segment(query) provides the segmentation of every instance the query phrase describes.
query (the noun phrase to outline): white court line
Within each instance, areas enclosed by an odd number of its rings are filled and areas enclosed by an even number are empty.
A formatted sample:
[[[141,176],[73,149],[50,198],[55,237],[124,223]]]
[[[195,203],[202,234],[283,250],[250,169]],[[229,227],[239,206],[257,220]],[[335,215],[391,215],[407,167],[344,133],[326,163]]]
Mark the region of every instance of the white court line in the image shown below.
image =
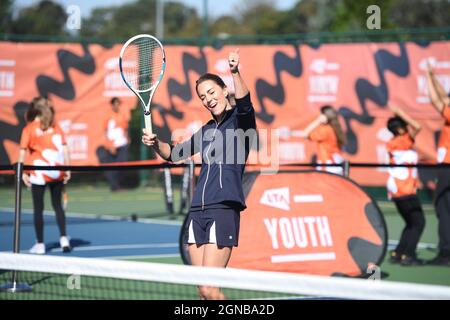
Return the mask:
[[[427,243],[419,242],[417,246],[418,248],[423,249],[435,249],[437,248],[437,244],[429,243]],[[394,246],[398,245],[399,241],[397,240],[388,240],[388,246]]]
[[[154,244],[137,244],[119,245],[121,244],[115,245],[107,245],[97,246],[75,247],[71,250],[76,251],[89,251],[104,250],[127,249],[134,249],[157,248],[178,248],[178,243],[156,243]],[[59,248],[57,249],[51,251],[63,251]]]
[[[106,245],[98,246],[72,247],[72,251],[76,252],[87,251],[114,250],[119,249],[134,249],[157,248],[178,248],[180,244],[176,243],[159,243],[155,244],[140,244],[118,245]],[[62,248],[54,248],[56,249],[49,250],[49,252],[62,252]],[[30,251],[28,250],[20,250],[25,253]],[[8,250],[3,252],[9,252]]]
[[[95,215],[83,213],[71,212],[67,212],[65,217],[73,217],[91,219],[113,220],[116,221],[125,221],[130,222],[130,220],[126,218],[110,215]],[[179,221],[170,221],[158,219],[150,218],[138,218],[137,223],[141,222],[142,223],[156,224],[169,225],[177,225],[181,226],[183,222]],[[0,212],[5,214],[6,213],[1,211],[6,211],[14,213],[16,211],[12,208],[0,207]],[[22,213],[33,214],[33,211],[29,209],[22,209]],[[46,215],[54,215],[54,211],[45,210],[44,213]]]
[[[122,260],[142,259],[157,258],[167,258],[180,257],[180,254],[157,254],[153,255],[142,255],[122,256],[112,256],[102,257],[102,259]]]

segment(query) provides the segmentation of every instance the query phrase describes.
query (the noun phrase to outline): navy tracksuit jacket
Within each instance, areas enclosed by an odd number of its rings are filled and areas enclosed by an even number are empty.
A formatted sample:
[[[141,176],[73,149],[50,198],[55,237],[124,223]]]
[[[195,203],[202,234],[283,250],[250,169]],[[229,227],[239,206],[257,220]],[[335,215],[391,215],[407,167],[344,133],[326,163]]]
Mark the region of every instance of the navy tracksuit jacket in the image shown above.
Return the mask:
[[[187,158],[199,152],[202,154],[202,164],[191,206],[191,211],[213,208],[221,208],[232,207],[240,211],[246,208],[244,195],[242,187],[242,179],[245,167],[245,162],[248,156],[251,144],[256,141],[256,123],[254,111],[249,94],[244,97],[236,100],[236,106],[227,112],[220,124],[213,119],[208,122],[188,140],[172,147],[170,161],[179,161]]]

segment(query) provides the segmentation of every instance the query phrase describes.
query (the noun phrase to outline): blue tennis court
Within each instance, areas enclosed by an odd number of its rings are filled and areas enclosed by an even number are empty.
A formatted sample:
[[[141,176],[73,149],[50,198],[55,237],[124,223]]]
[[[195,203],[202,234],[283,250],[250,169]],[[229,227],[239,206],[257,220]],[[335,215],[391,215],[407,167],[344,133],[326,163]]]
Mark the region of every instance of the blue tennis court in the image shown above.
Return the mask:
[[[72,253],[63,253],[59,246],[59,233],[54,214],[50,213],[44,213],[44,239],[48,255],[58,255],[84,257],[118,258],[145,257],[179,256],[178,240],[180,224],[176,222],[153,220],[137,221],[137,222],[121,220],[116,218],[100,218],[71,214],[67,214],[67,232],[71,239]],[[0,251],[12,251],[13,245],[14,219],[14,212],[3,209],[0,213]],[[21,217],[20,250],[24,254],[35,244],[35,235],[32,212],[24,210]]]

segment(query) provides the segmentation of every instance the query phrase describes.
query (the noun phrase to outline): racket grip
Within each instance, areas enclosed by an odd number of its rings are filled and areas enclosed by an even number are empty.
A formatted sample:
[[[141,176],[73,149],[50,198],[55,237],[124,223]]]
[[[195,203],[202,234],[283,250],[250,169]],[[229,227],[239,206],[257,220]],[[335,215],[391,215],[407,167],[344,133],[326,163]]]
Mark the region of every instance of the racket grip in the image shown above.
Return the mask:
[[[145,127],[150,134],[154,133],[153,132],[152,129],[151,114],[147,114],[149,115],[144,115],[145,125]]]

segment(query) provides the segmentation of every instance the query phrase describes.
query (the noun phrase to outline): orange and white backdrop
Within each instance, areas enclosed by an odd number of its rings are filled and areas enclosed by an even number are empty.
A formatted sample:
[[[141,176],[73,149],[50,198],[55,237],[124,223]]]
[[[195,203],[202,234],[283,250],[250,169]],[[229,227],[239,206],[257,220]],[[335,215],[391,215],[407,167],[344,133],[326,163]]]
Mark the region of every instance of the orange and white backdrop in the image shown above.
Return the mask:
[[[386,163],[385,142],[390,138],[384,124],[391,115],[386,103],[394,102],[420,122],[424,128],[417,138],[416,145],[421,162],[435,162],[437,137],[444,121],[431,106],[427,97],[427,87],[424,70],[426,58],[432,61],[439,80],[450,92],[450,42],[444,41],[422,45],[415,43],[377,43],[306,45],[240,45],[241,70],[251,92],[259,129],[278,129],[279,140],[275,148],[271,146],[269,134],[261,136],[262,147],[261,154],[276,154],[280,163],[310,162],[315,152],[315,145],[299,137],[298,132],[317,116],[321,105],[329,104],[338,109],[348,141],[344,155],[351,162]],[[21,131],[24,126],[24,113],[30,100],[37,95],[46,95],[53,100],[57,114],[57,121],[65,131],[74,164],[97,164],[96,150],[102,141],[102,121],[108,110],[111,97],[116,96],[124,100],[122,112],[127,113],[136,106],[136,98],[122,83],[118,67],[120,44],[109,47],[98,45],[0,42],[0,164],[16,162]],[[177,130],[189,135],[209,119],[209,115],[203,108],[195,92],[195,80],[205,72],[217,73],[232,87],[226,60],[228,54],[235,46],[225,46],[220,48],[183,46],[166,46],[167,64],[166,73],[153,99],[153,119],[156,132],[164,139],[171,139],[170,132]],[[386,171],[354,170],[351,178],[364,185],[383,185],[386,180]],[[251,160],[256,162],[263,158],[253,154]]]

